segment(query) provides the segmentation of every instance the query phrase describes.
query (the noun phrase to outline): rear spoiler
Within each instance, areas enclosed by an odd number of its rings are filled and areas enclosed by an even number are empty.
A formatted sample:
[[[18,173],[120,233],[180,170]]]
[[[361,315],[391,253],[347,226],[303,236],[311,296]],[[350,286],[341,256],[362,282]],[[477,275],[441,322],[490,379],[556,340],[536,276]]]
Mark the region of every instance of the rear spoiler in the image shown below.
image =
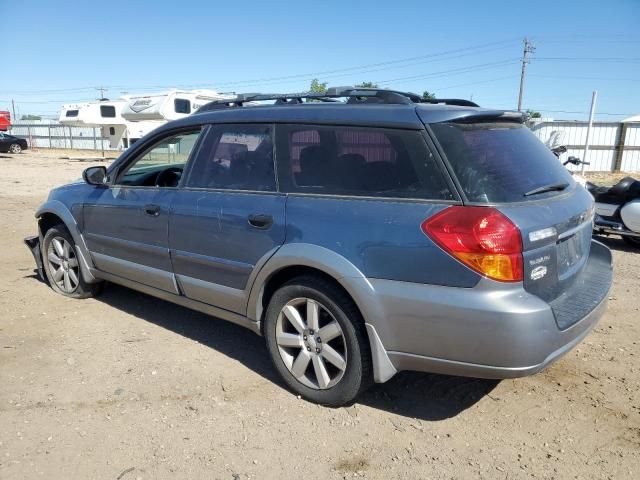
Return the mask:
[[[487,110],[475,112],[469,112],[469,114],[462,116],[458,118],[454,118],[448,121],[456,123],[473,123],[486,121],[520,123],[524,123],[528,117],[527,113],[515,111]]]

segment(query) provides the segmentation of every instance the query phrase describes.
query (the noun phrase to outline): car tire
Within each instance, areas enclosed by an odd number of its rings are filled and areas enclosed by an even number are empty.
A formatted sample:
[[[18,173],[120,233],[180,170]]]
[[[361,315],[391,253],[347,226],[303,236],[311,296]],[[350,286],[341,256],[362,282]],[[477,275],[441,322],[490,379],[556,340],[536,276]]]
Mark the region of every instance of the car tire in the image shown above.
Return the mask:
[[[19,154],[22,152],[22,148],[18,143],[14,143],[9,146],[9,152],[13,154]]]
[[[89,298],[99,294],[103,286],[103,282],[89,284],[83,278],[75,243],[69,232],[64,225],[60,224],[48,229],[44,236],[41,248],[44,269],[48,282],[54,291],[68,297],[79,299]]]
[[[639,248],[640,250],[640,238],[638,237],[622,236],[623,239],[627,245],[631,246],[635,248]]]
[[[318,277],[305,276],[293,279],[278,289],[271,298],[265,314],[263,331],[270,356],[279,374],[291,390],[314,403],[335,407],[350,403],[372,383],[371,353],[363,319],[352,299],[341,289],[331,282]]]

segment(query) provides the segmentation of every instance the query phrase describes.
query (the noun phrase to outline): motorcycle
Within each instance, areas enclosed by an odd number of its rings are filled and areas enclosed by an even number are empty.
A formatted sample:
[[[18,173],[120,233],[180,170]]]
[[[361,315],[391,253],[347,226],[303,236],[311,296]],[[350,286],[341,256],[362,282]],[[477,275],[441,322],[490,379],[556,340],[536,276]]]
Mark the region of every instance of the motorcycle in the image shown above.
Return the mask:
[[[625,177],[611,187],[597,185],[573,173],[575,179],[584,186],[595,199],[594,234],[610,235],[611,234],[620,235],[627,244],[636,248],[640,248],[640,181],[632,177]],[[571,155],[562,165],[572,164],[577,166],[583,164],[588,166],[590,162],[585,162]],[[565,146],[552,147],[552,152],[558,157],[567,151]]]
[[[569,156],[562,164],[566,167],[569,163],[577,166],[582,164],[587,165],[591,164],[589,162],[585,162],[573,156]],[[560,145],[551,148],[552,153],[559,159],[560,159],[561,154],[568,152],[566,146]],[[587,182],[586,178],[570,170],[570,172],[573,177],[575,181],[586,188]]]
[[[587,181],[586,187],[595,200],[596,215],[594,221],[594,233],[607,235],[612,234],[620,235],[627,244],[636,248],[640,248],[640,182],[632,177],[625,177],[611,187],[599,186]]]

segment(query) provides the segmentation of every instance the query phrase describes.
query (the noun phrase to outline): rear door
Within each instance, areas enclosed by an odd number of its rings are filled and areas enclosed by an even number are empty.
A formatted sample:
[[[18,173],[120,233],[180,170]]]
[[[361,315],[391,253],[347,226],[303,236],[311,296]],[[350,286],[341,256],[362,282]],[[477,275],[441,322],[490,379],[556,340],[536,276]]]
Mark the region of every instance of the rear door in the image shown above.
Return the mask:
[[[524,125],[494,121],[473,123],[437,123],[430,126],[465,197],[465,204],[483,206],[494,205],[518,226],[522,235],[524,267],[524,288],[545,300],[551,302],[565,295],[579,278],[590,254],[593,212],[593,199],[585,189],[574,181],[570,174],[544,144],[537,139]]]
[[[217,125],[210,128],[190,171],[184,187],[174,199],[169,224],[169,243],[176,278],[183,292],[187,297],[237,313],[244,313],[248,283],[251,276],[282,244],[285,238],[285,196],[277,192],[274,168],[273,143],[273,129],[271,125]]]

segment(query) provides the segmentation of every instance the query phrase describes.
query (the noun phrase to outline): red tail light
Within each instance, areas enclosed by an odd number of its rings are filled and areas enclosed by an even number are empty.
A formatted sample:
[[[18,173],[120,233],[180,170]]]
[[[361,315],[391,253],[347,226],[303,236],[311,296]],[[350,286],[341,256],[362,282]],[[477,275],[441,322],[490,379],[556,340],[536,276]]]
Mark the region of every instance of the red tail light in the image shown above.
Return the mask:
[[[430,238],[448,253],[469,267],[485,276],[496,280],[508,282],[522,281],[523,277],[522,242],[519,229],[505,216],[494,208],[486,207],[453,206],[443,210],[422,223],[421,228]]]

